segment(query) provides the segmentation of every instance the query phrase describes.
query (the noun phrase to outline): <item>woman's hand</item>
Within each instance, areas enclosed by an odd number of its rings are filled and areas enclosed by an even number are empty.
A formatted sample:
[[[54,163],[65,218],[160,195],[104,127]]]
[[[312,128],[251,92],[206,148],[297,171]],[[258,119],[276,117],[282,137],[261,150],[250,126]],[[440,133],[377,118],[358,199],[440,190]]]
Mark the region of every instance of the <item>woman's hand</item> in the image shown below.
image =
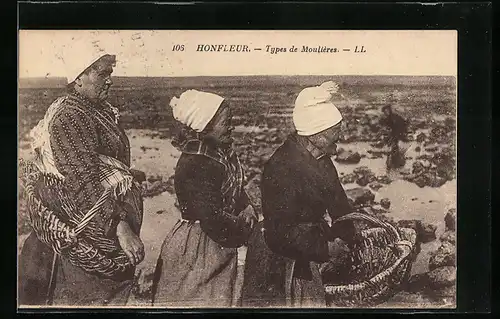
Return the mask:
[[[252,205],[248,205],[238,216],[239,221],[243,224],[245,228],[253,229],[254,226],[257,222],[257,217],[255,213],[254,209]]]
[[[240,224],[241,228],[243,231],[243,237],[247,240],[251,235],[255,225],[256,225],[258,220],[253,207],[252,205],[248,205],[238,216],[238,223]]]
[[[131,173],[134,178],[137,182],[141,183],[145,181],[146,181],[146,174],[142,171],[134,169],[131,169]]]
[[[144,250],[144,246],[141,240],[130,228],[130,227],[126,221],[120,221],[117,227],[116,233],[118,238],[119,243],[122,249],[125,253],[129,259],[132,265],[136,265],[140,263],[144,259],[145,255]]]
[[[337,258],[343,256],[348,253],[350,252],[350,250],[346,242],[339,238],[336,238],[333,242],[328,242],[329,254],[330,258]]]

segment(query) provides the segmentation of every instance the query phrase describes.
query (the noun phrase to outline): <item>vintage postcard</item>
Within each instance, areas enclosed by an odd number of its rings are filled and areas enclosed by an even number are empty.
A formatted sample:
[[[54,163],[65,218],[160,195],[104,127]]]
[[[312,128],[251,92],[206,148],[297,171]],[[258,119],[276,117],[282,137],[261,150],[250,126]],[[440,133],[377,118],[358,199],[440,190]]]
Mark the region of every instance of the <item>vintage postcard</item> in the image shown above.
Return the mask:
[[[456,308],[457,84],[457,32],[452,30],[331,31],[43,30],[19,30],[19,106],[18,308],[69,308],[112,307],[172,309],[197,308]]]

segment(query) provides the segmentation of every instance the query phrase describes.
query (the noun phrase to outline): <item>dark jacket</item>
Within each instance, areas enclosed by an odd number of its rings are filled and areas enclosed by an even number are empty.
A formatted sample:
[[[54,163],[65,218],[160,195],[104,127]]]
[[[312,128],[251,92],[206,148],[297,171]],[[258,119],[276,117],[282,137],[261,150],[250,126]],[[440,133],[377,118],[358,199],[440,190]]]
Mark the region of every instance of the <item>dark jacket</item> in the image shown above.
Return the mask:
[[[283,306],[285,302],[286,268],[290,260],[295,260],[294,277],[312,281],[312,273],[308,262],[324,262],[328,260],[328,242],[338,237],[349,241],[354,234],[354,225],[350,222],[337,223],[331,229],[323,217],[327,211],[333,221],[339,217],[351,212],[351,208],[344,190],[339,180],[336,170],[328,155],[317,159],[303,146],[299,143],[295,135],[291,135],[275,152],[265,166],[261,185],[264,222],[260,223],[249,242],[242,295],[243,306]]]
[[[343,223],[331,229],[323,218],[327,211],[333,221],[340,217],[352,211],[344,190],[339,180],[337,172],[329,156],[323,156],[318,159],[314,158],[309,151],[298,142],[296,136],[292,135],[274,154],[264,168],[262,183],[262,203],[266,232],[266,242],[275,253],[297,260],[323,262],[328,260],[328,241],[338,237],[348,240],[354,233],[354,226],[350,223]]]
[[[200,221],[200,225],[204,231],[209,237],[225,247],[237,247],[242,245],[247,240],[249,235],[237,220],[237,215],[249,205],[250,203],[245,192],[238,198],[234,198],[235,202],[235,206],[234,213],[228,212],[224,206],[221,189],[224,181],[226,172],[223,165],[212,159],[203,155],[188,154],[183,153],[179,159],[175,172],[175,189],[181,210],[182,218],[187,220]]]

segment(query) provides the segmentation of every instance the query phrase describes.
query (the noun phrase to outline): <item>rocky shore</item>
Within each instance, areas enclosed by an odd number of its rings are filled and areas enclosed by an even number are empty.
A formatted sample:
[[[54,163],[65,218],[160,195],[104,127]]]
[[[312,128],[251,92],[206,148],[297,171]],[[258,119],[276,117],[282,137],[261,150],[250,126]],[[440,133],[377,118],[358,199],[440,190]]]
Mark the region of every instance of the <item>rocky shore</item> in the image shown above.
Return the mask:
[[[450,209],[446,214],[444,218],[446,227],[444,232],[439,239],[440,244],[438,248],[432,252],[428,261],[429,271],[425,273],[413,276],[410,281],[406,290],[410,292],[414,292],[421,293],[436,302],[447,303],[454,303],[456,299],[456,213],[454,209]]]

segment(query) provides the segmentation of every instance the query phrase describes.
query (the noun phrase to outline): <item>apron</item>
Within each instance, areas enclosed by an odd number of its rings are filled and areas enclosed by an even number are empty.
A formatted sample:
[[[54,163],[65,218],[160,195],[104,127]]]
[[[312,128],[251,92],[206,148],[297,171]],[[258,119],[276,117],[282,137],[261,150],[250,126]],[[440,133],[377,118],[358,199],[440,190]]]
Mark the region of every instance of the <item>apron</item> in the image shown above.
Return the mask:
[[[179,220],[172,231],[166,237],[162,247],[155,272],[153,287],[153,306],[172,308],[224,308],[233,306],[233,292],[237,275],[237,248],[224,248],[206,235],[198,222]]]

